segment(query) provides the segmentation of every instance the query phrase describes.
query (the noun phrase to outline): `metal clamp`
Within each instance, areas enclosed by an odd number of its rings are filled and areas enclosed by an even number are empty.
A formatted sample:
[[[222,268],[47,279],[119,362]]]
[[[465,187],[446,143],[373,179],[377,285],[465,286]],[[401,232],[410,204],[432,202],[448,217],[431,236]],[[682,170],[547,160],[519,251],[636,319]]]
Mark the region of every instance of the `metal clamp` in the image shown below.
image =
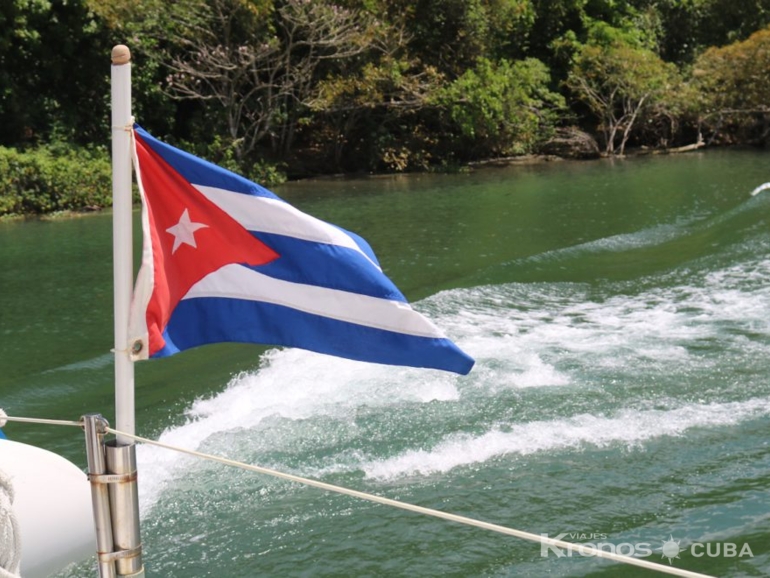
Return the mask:
[[[137,481],[137,471],[125,474],[96,474],[88,473],[87,476],[89,480],[92,484],[112,484],[132,482]]]
[[[98,552],[98,562],[109,563],[120,560],[141,556],[142,552],[142,545],[140,544],[134,548],[112,552]]]
[[[96,413],[92,414],[87,414],[80,417],[80,425],[84,430],[86,427],[86,422],[90,422],[96,434],[96,435],[103,436],[108,432],[106,430],[109,426],[109,422],[101,414]]]

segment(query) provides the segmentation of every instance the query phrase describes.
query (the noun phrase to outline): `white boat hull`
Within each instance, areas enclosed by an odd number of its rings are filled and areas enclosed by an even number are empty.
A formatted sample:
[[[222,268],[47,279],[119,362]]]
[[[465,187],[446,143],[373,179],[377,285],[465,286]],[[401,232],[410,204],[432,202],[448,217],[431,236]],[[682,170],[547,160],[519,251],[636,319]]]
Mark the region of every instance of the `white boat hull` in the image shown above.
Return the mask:
[[[95,554],[96,546],[91,501],[90,485],[86,475],[76,466],[59,455],[37,447],[9,440],[0,440],[0,468],[12,481],[14,494],[13,511],[18,523],[21,540],[21,575],[25,578],[44,578],[60,570],[71,563],[80,561]]]

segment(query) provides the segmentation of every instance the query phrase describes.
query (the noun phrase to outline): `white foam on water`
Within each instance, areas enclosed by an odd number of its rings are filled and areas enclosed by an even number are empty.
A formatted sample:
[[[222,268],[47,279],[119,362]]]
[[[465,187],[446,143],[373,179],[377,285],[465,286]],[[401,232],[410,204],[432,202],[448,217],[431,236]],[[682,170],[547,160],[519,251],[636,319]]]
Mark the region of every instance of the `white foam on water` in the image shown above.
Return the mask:
[[[752,190],[750,194],[751,196],[755,196],[759,193],[765,190],[770,189],[770,183],[765,183],[763,184],[758,186],[753,190]]]
[[[322,355],[300,350],[271,350],[265,354],[261,368],[253,373],[245,373],[234,378],[223,392],[211,398],[197,400],[187,412],[188,421],[184,425],[167,429],[159,438],[161,442],[190,449],[197,449],[211,436],[224,432],[258,427],[264,421],[278,417],[298,421],[317,416],[343,417],[360,406],[385,407],[406,403],[458,400],[460,395],[456,383],[459,377],[445,372],[367,364]],[[150,508],[170,481],[182,474],[192,458],[150,446],[140,446],[138,453],[139,466],[146,474],[140,487],[140,497],[143,510]]]
[[[277,418],[299,422],[318,417],[349,421],[359,408],[393,408],[436,401],[463,404],[465,396],[493,396],[503,391],[580,387],[597,378],[602,368],[643,379],[649,365],[690,380],[687,371],[708,371],[693,345],[709,340],[719,342],[719,348],[759,354],[770,352],[770,261],[757,258],[715,272],[684,274],[678,284],[648,284],[648,289],[615,285],[597,288],[578,284],[511,284],[444,291],[416,305],[478,362],[467,378],[437,371],[364,364],[298,350],[273,350],[265,354],[260,369],[235,377],[222,393],[195,402],[187,412],[187,423],[164,431],[160,440],[195,450],[216,434],[257,429]],[[670,411],[620,412],[595,416],[586,414],[543,422],[501,424],[481,436],[451,435],[430,449],[412,450],[385,460],[363,455],[346,461],[342,468],[362,467],[369,477],[382,478],[441,471],[506,455],[572,448],[585,444],[638,443],[651,436],[678,435],[688,428],[733,423],[765,411],[767,401],[750,401],[736,405],[709,398],[712,404],[685,406]],[[184,474],[189,459],[149,447],[139,447],[139,463],[145,475],[140,489],[143,508],[151,507],[165,487]],[[741,332],[752,332],[769,337],[764,340],[745,337]]]
[[[485,462],[499,457],[553,451],[578,450],[588,447],[607,447],[613,445],[636,446],[647,440],[664,436],[678,436],[695,427],[716,428],[733,425],[757,417],[770,415],[770,399],[754,399],[740,402],[686,405],[672,410],[653,410],[641,411],[624,409],[609,417],[583,414],[567,418],[508,425],[502,424],[481,435],[456,434],[450,435],[430,449],[410,450],[388,459],[365,462],[361,466],[367,477],[382,480],[389,480],[405,476],[428,475],[447,472],[455,468]]]
[[[43,373],[50,373],[60,371],[71,371],[94,370],[100,370],[112,364],[114,357],[112,353],[107,353],[91,359],[79,361],[44,371]]]
[[[675,239],[686,233],[686,227],[702,217],[695,215],[687,219],[683,219],[673,224],[661,224],[630,233],[626,233],[605,237],[571,246],[544,252],[524,260],[529,261],[539,262],[569,258],[573,258],[576,254],[614,252],[621,252],[659,245]]]
[[[596,287],[569,283],[524,284],[520,283],[447,291],[426,299],[425,306],[439,316],[439,323],[468,351],[477,357],[480,368],[488,364],[504,365],[509,372],[509,384],[526,383],[523,374],[538,372],[538,362],[546,369],[533,382],[534,386],[575,384],[574,375],[562,368],[571,363],[599,365],[606,367],[645,363],[650,360],[658,364],[689,363],[693,360],[692,347],[709,340],[718,341],[722,348],[753,346],[765,352],[768,348],[759,340],[746,344],[746,332],[770,337],[770,259],[755,259],[713,272],[683,274],[670,286],[651,285],[644,290],[645,281]]]

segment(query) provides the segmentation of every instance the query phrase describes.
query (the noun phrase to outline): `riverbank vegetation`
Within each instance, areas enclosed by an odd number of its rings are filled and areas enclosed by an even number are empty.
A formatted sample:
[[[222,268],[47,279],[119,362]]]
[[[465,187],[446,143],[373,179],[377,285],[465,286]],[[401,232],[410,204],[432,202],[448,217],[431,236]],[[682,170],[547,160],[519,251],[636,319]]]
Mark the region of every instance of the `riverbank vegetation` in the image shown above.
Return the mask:
[[[668,149],[709,144],[765,144],[770,133],[768,121],[770,94],[770,0],[353,0],[138,0],[123,3],[104,0],[9,0],[0,4],[0,213],[32,213],[105,204],[110,189],[103,186],[109,136],[109,51],[116,42],[128,44],[134,57],[134,109],[137,120],[154,135],[264,183],[326,173],[446,170],[482,159],[537,153],[580,157],[624,154],[632,148]]]

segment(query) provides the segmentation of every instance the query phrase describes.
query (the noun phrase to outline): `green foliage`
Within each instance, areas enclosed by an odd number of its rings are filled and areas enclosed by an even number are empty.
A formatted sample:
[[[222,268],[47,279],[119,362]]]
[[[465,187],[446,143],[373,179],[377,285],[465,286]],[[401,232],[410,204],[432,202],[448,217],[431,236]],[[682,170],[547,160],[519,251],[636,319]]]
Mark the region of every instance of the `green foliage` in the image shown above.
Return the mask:
[[[697,112],[708,130],[720,130],[726,138],[754,141],[764,143],[770,134],[770,101],[767,96],[770,92],[770,26],[752,35],[746,40],[720,48],[711,48],[702,54],[694,64],[692,84]]]
[[[707,48],[713,46],[721,46],[746,39],[754,32],[770,24],[770,0],[656,0],[652,3],[661,21],[661,55],[668,60],[683,63],[690,63]]]
[[[622,152],[626,144],[668,146],[681,134],[680,125],[703,123],[712,130],[730,131],[733,139],[756,140],[766,132],[770,69],[766,34],[750,35],[770,23],[770,0],[172,0],[3,0],[0,11],[0,144],[33,153],[3,151],[1,211],[44,211],[92,203],[71,192],[74,175],[89,181],[75,161],[84,152],[57,153],[77,145],[102,145],[109,139],[109,51],[116,42],[126,43],[133,53],[133,114],[151,133],[268,185],[291,175],[363,170],[430,170],[484,157],[534,151],[559,125],[574,124],[604,135],[607,153]]]
[[[565,105],[561,96],[548,90],[550,76],[545,65],[534,59],[512,62],[504,60],[495,63],[485,59],[479,59],[476,67],[467,71],[444,90],[437,100],[438,104],[447,110],[449,116],[465,143],[474,143],[494,155],[505,155],[531,152],[539,142],[550,136],[560,111]]]
[[[160,138],[174,135],[178,138],[189,136],[194,126],[203,124],[201,110],[186,103],[180,103],[169,98],[166,90],[169,76],[168,62],[164,62],[164,53],[184,50],[181,46],[182,40],[195,34],[203,23],[193,17],[201,6],[206,4],[205,0],[133,0],[129,2],[116,2],[112,0],[83,0],[96,20],[113,41],[105,50],[100,63],[105,75],[109,75],[108,56],[113,44],[120,42],[128,45],[131,51],[132,65],[133,114],[139,123]]]
[[[604,135],[605,149],[608,154],[622,154],[635,126],[639,121],[650,120],[652,114],[657,113],[665,106],[666,97],[681,83],[676,66],[664,62],[650,50],[622,42],[615,42],[609,45],[590,44],[583,47],[575,60],[566,84],[578,100],[585,104],[599,123],[599,127]]]
[[[532,0],[535,14],[528,56],[538,58],[548,65],[555,79],[562,81],[566,78],[573,61],[584,44],[607,46],[619,43],[656,50],[660,39],[661,26],[654,0]]]
[[[107,121],[109,61],[109,38],[106,30],[82,0],[4,0],[0,5],[0,109],[0,145],[37,144],[59,136],[80,144],[101,141],[108,132],[104,128]]]
[[[770,27],[750,35],[747,40],[719,48],[711,48],[699,57],[693,68],[694,82],[701,95],[701,111],[706,114],[728,109],[742,110],[763,109],[770,109],[770,38]]]
[[[286,182],[287,178],[283,164],[275,164],[262,160],[258,160],[249,166],[242,174],[248,179],[265,186],[270,186]]]
[[[332,75],[318,84],[315,98],[309,102],[309,108],[317,114],[312,146],[319,150],[324,150],[337,170],[345,170],[345,162],[353,156],[372,170],[382,169],[400,171],[426,168],[430,163],[430,138],[426,133],[420,113],[429,108],[431,101],[444,85],[444,77],[432,67],[421,65],[420,61],[394,58],[387,54],[379,59],[365,64],[355,73]],[[361,130],[374,133],[363,134]]]
[[[0,147],[0,216],[12,214],[40,214],[66,210],[73,211],[105,207],[111,203],[111,166],[107,154],[97,149],[73,149],[61,154],[56,154],[49,148],[41,148],[25,152],[9,148]]]

